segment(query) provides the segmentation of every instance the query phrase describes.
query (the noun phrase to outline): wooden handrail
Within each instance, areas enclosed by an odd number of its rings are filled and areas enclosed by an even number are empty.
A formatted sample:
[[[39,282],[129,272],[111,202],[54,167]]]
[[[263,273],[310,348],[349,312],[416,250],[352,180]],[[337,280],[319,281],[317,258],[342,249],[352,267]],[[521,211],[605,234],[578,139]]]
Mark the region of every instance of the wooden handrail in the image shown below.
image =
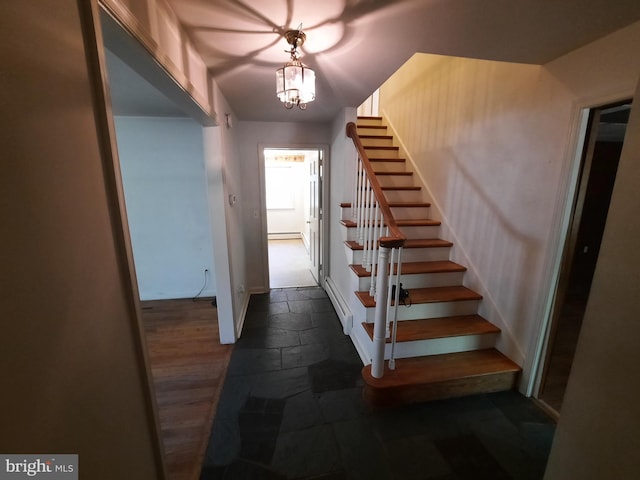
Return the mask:
[[[397,224],[385,197],[381,186],[377,178],[357,132],[357,128],[355,123],[349,122],[346,127],[346,135],[352,139],[360,157],[367,176],[389,231],[390,236],[386,237],[380,237],[379,242],[380,246],[388,248],[398,248],[404,245],[406,238],[402,233]]]

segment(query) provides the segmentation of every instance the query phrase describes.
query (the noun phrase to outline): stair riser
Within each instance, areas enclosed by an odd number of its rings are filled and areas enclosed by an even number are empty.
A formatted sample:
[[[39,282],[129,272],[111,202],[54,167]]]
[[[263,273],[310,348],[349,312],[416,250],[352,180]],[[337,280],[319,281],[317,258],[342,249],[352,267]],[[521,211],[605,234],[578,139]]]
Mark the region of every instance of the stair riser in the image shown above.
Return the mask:
[[[439,233],[439,226],[430,226],[408,227],[402,226],[401,230],[406,237],[410,239],[429,238],[437,238]],[[344,240],[357,240],[358,229],[355,227],[346,227],[342,227],[347,230],[347,238]]]
[[[423,194],[422,190],[386,190],[383,192],[388,202],[419,202],[424,201]]]
[[[386,128],[382,129],[378,128],[370,128],[359,126],[358,125],[357,130],[357,131],[359,135],[385,135],[387,134],[387,130]]]
[[[407,358],[420,356],[462,352],[489,348],[493,348],[498,334],[485,334],[483,335],[473,335],[425,340],[396,343],[395,350],[395,358]],[[391,355],[391,344],[387,344],[385,348],[385,359],[389,359]]]
[[[449,260],[450,247],[439,247],[437,248],[410,248],[403,249],[402,258],[403,262],[434,261]],[[345,246],[347,253],[347,261],[351,264],[362,264],[363,254],[364,254],[363,250],[352,250]]]
[[[487,393],[511,390],[515,384],[518,373],[512,372],[506,372],[467,378],[457,379],[434,384],[420,385],[414,385],[410,387],[400,387],[392,389],[376,390],[365,384],[363,395],[366,401],[372,405],[379,406],[386,406],[399,405],[459,397],[481,393]]]
[[[357,121],[357,127],[359,128],[363,126],[372,125],[377,126],[382,125],[382,120],[378,118],[358,118]]]
[[[419,219],[430,218],[429,211],[431,210],[427,207],[391,207],[394,218],[399,219]],[[341,220],[353,220],[351,209],[352,208],[346,207],[341,209]]]
[[[365,148],[365,152],[369,158],[398,158],[398,149],[373,149]]]
[[[373,161],[372,164],[374,171],[391,172],[402,172],[406,171],[406,162],[400,162],[378,161]],[[380,158],[388,158],[387,156],[379,157]]]
[[[403,287],[408,289],[417,288],[422,288],[441,287],[461,285],[463,280],[464,272],[448,272],[446,273],[412,274],[408,275],[403,274],[401,280]],[[359,277],[358,288],[359,291],[368,291],[371,283],[371,276],[367,277]]]
[[[405,175],[400,176],[392,175],[376,175],[377,179],[381,186],[384,187],[392,186],[395,187],[403,187],[414,186],[415,182],[413,176]]]
[[[479,304],[479,300],[465,300],[467,301],[444,302],[440,302],[420,304],[415,304],[410,307],[405,307],[404,305],[400,305],[397,311],[397,315],[398,320],[412,320],[424,318],[434,318],[461,315],[471,315],[477,313],[477,309]],[[373,322],[375,317],[375,308],[366,308],[366,322]]]
[[[393,138],[386,138],[380,137],[382,138],[361,138],[362,143],[365,148],[372,146],[393,146]],[[377,132],[373,135],[380,134],[380,132]]]
[[[419,219],[430,218],[430,208],[426,207],[393,207],[391,208],[394,218],[401,219]]]

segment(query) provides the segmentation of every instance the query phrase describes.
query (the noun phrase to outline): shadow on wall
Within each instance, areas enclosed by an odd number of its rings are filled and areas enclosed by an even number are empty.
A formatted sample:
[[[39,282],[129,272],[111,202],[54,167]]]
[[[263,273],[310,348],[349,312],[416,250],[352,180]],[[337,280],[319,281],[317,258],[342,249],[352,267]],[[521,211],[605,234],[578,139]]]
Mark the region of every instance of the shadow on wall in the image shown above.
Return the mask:
[[[534,303],[530,286],[533,279],[537,279],[540,274],[540,266],[536,261],[540,253],[540,242],[534,237],[517,228],[501,210],[500,205],[486,192],[484,187],[458,157],[451,156],[456,169],[456,174],[451,176],[453,185],[448,188],[450,210],[461,213],[454,216],[448,224],[457,237],[465,238],[466,242],[454,241],[454,253],[457,245],[462,249],[465,260],[473,271],[478,272],[478,278],[470,272],[470,285],[480,290],[484,297],[481,307],[482,313],[508,333],[518,349],[517,358],[524,358],[524,350],[518,339],[526,338],[530,318]],[[473,215],[464,215],[469,203],[475,204]]]
[[[505,330],[505,337],[514,340],[505,352],[517,360],[523,359],[535,317],[538,313],[537,295],[544,262],[543,245],[549,234],[549,223],[557,192],[559,164],[539,159],[558,158],[557,136],[566,131],[544,120],[544,103],[538,100],[544,87],[540,85],[540,66],[528,65],[421,54],[417,54],[381,87],[381,105],[426,182],[434,202],[448,224],[458,261],[471,268],[464,281],[486,296],[480,310]],[[549,142],[540,142],[539,138],[548,138]]]

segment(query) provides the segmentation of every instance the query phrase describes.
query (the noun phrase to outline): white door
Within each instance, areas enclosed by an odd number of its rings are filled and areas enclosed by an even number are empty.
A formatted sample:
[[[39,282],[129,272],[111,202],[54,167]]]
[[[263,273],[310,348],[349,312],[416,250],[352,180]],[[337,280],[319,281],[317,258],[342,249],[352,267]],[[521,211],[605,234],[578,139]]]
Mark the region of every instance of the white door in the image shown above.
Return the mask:
[[[320,275],[322,262],[321,247],[321,229],[322,207],[321,197],[322,173],[322,150],[318,150],[316,155],[312,156],[309,163],[309,217],[308,221],[309,227],[309,253],[311,265],[311,272],[316,282],[320,283]]]

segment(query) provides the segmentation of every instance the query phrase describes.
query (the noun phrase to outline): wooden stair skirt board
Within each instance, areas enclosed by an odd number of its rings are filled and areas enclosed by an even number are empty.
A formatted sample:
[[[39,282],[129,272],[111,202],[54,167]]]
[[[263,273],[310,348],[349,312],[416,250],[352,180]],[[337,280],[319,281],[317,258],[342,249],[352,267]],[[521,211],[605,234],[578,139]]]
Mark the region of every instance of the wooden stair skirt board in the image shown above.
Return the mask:
[[[378,379],[371,376],[371,365],[365,366],[362,371],[364,383],[363,396],[371,405],[382,407],[437,400],[483,393],[488,393],[514,389],[520,367],[495,349],[485,349],[466,352],[400,359],[396,359],[396,370],[391,370],[385,365],[384,376]]]

